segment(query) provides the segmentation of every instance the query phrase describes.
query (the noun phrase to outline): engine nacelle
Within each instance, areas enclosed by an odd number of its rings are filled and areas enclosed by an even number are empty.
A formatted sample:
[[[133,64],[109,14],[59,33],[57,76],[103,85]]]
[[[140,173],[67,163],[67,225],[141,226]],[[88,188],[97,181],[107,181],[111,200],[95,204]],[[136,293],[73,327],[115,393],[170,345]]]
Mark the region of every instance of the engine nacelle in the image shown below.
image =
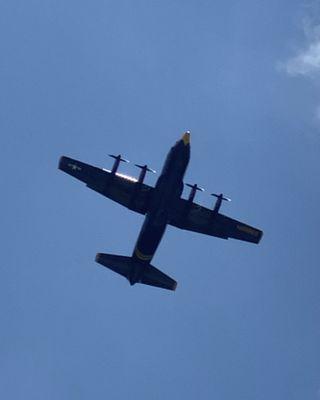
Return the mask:
[[[112,176],[113,175],[115,175],[121,162],[129,163],[129,161],[125,159],[122,158],[121,154],[120,154],[116,156],[111,154],[109,154],[110,157],[114,159],[115,159],[115,161],[111,171]]]
[[[148,172],[156,173],[156,171],[148,167],[146,164],[144,165],[135,164],[135,166],[141,169],[141,172],[138,179],[138,183],[141,184],[142,184],[145,178],[147,172]]]
[[[185,185],[191,188],[191,189],[188,199],[189,202],[191,203],[194,199],[197,191],[204,191],[204,189],[200,187],[196,184],[190,185],[192,184],[187,184]]]
[[[222,201],[226,201],[230,202],[231,200],[223,195],[222,193],[218,194],[212,193],[211,195],[217,198],[216,202],[215,203],[213,211],[214,213],[218,213],[222,203]]]

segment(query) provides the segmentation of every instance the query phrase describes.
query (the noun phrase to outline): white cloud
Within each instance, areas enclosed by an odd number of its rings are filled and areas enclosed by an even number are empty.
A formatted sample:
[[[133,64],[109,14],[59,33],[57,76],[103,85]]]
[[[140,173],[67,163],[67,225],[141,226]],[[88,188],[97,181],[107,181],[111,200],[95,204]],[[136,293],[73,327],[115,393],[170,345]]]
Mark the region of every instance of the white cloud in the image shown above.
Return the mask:
[[[308,48],[302,51],[296,56],[290,59],[285,63],[284,67],[288,74],[294,76],[301,75],[306,76],[313,77],[318,74],[320,74],[320,38],[315,41],[309,44]]]
[[[311,79],[314,88],[319,89],[320,81],[320,0],[315,0],[310,2],[308,6],[305,7],[308,16],[302,22],[302,27],[304,35],[303,40],[304,43],[298,48],[293,56],[284,62],[279,63],[278,66],[280,70],[286,72],[291,77],[299,77]],[[313,117],[315,121],[319,122],[320,118],[320,105],[315,105]]]
[[[313,23],[309,20],[304,20],[304,31],[307,44],[298,53],[298,54],[281,65],[286,71],[289,75],[294,76],[302,76],[313,77],[320,76],[320,24],[311,25]]]
[[[285,65],[285,68],[288,74],[294,76],[300,75],[312,77],[320,73],[320,39],[319,39],[311,43],[310,43],[307,49],[301,51],[298,55],[291,59],[289,59]]]

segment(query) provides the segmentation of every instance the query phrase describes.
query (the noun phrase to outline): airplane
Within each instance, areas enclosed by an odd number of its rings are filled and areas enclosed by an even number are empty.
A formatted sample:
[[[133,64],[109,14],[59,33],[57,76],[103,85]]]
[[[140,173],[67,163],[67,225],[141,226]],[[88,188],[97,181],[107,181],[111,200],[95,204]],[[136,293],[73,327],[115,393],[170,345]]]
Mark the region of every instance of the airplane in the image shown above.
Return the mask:
[[[118,172],[118,168],[121,162],[129,162],[120,155],[109,155],[115,160],[111,170],[99,168],[68,157],[62,156],[59,162],[59,169],[85,183],[87,187],[132,210],[146,216],[131,257],[102,253],[97,254],[95,260],[98,263],[127,278],[131,285],[139,283],[175,291],[178,282],[150,264],[152,260],[168,224],[186,230],[226,239],[231,238],[258,244],[263,234],[260,230],[219,213],[222,201],[231,201],[222,194],[211,194],[217,198],[212,210],[193,202],[197,191],[204,191],[196,184],[192,185],[187,184],[191,189],[188,199],[181,198],[184,186],[183,180],[190,158],[190,132],[186,131],[183,135],[170,150],[165,161],[162,171],[154,187],[145,184],[144,180],[147,172],[155,172],[146,165],[135,164],[142,171],[137,179]]]

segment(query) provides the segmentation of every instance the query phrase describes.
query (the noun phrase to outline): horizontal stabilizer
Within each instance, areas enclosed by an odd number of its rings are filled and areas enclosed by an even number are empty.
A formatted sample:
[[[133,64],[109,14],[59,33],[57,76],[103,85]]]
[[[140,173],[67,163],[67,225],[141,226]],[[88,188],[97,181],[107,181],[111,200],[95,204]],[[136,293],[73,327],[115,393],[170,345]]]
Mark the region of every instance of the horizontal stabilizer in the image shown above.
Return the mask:
[[[175,290],[177,286],[177,282],[176,281],[153,266],[149,264],[145,269],[144,274],[143,274],[140,282],[147,285],[154,286],[170,290]]]
[[[150,264],[139,263],[130,257],[109,254],[99,253],[96,256],[96,262],[127,278],[131,284],[140,283],[170,290],[176,290],[177,282]]]
[[[130,257],[108,254],[98,253],[96,256],[95,261],[100,264],[125,277],[129,280],[131,270],[132,270],[131,258]]]

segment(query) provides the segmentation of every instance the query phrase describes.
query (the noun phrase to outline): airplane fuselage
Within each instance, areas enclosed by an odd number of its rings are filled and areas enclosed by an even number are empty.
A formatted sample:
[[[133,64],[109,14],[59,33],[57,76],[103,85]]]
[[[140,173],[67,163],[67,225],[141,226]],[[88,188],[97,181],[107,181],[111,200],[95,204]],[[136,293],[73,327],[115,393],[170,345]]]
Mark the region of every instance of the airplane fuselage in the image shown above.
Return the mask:
[[[173,204],[180,199],[183,189],[183,179],[190,157],[190,151],[189,136],[188,133],[172,147],[169,152],[165,162],[160,176],[156,184],[153,197],[151,201],[149,212],[147,213],[133,252],[132,256],[139,266],[135,270],[132,277],[132,283],[139,280],[139,276],[142,272],[144,264],[149,264],[151,261],[160,242],[170,219],[170,212],[173,208]]]

